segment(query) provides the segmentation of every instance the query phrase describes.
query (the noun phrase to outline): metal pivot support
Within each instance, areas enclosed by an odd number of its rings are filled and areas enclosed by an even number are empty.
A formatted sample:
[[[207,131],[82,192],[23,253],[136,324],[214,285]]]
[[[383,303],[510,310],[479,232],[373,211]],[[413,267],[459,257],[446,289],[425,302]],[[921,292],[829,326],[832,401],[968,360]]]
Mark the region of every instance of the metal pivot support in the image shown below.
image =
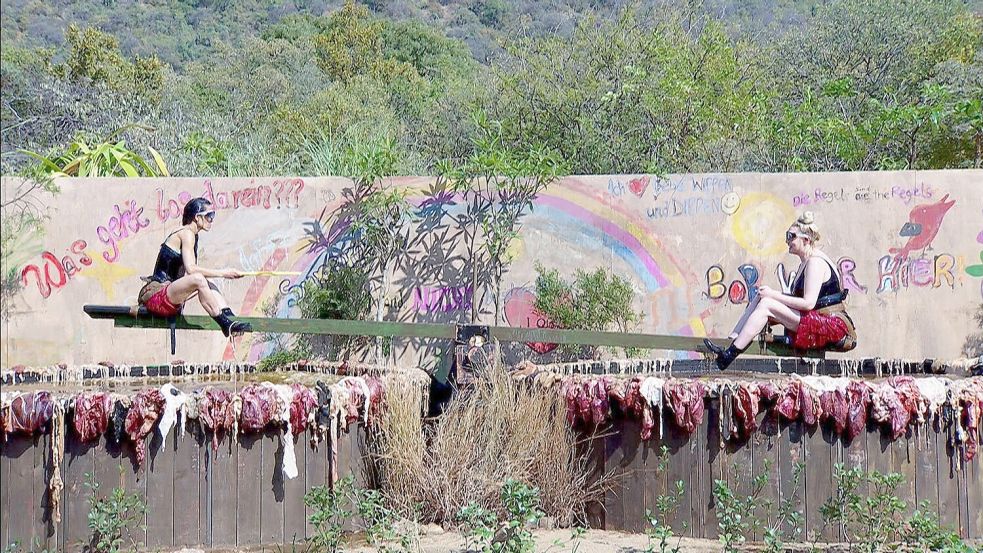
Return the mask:
[[[176,339],[177,317],[170,317],[167,319],[170,332],[170,345],[171,355],[176,355]]]
[[[456,332],[455,343],[459,345],[480,346],[490,341],[490,331],[488,326],[480,325],[465,325],[459,324],[456,328]]]

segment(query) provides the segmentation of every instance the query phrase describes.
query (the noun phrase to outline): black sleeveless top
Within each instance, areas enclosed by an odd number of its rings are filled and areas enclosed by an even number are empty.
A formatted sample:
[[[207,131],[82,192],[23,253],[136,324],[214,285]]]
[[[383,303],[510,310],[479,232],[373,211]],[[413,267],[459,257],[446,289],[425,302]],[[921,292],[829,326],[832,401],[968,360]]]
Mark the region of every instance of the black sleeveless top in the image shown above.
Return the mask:
[[[159,282],[165,282],[174,281],[183,276],[185,270],[181,253],[176,251],[165,243],[174,234],[180,231],[176,231],[166,237],[161,246],[155,265],[153,273],[148,279]],[[196,233],[195,238],[194,249],[195,259],[197,262],[198,246],[198,237]]]
[[[836,270],[828,260],[821,258],[831,267],[831,277],[822,283],[818,296],[819,299],[830,295],[839,293],[841,289],[838,275]],[[794,283],[792,291],[793,296],[801,298],[804,296],[804,269],[802,274],[798,275]]]

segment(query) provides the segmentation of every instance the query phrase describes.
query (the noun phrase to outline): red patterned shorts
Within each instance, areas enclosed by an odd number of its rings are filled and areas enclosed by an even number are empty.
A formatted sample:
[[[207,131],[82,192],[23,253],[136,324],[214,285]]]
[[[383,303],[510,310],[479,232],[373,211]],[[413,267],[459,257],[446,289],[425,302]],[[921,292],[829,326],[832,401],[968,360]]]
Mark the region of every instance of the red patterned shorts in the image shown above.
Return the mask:
[[[835,344],[847,336],[849,331],[843,319],[834,315],[820,313],[814,310],[803,314],[794,338],[793,345],[796,349],[806,350],[823,348],[831,344]]]
[[[171,317],[180,313],[181,305],[175,305],[167,298],[167,291],[170,283],[166,283],[158,290],[146,300],[144,304],[148,311],[155,315],[162,317]]]

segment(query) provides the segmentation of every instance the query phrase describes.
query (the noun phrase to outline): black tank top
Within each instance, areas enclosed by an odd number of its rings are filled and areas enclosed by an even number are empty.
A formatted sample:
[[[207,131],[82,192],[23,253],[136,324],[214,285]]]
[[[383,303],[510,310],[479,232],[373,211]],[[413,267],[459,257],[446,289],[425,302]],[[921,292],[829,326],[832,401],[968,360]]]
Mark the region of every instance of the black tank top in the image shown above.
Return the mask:
[[[831,277],[822,283],[819,293],[818,298],[822,298],[834,294],[839,293],[841,289],[837,271],[827,259],[821,258],[831,267]],[[793,296],[801,298],[804,296],[804,269],[802,274],[798,275],[794,283],[792,291]]]
[[[161,246],[154,268],[153,273],[149,278],[158,282],[165,282],[174,281],[181,277],[185,272],[182,255],[166,244],[167,240],[172,236],[179,231],[175,231],[166,237]],[[195,260],[197,263],[198,241],[198,237],[196,233],[195,237],[194,250]]]

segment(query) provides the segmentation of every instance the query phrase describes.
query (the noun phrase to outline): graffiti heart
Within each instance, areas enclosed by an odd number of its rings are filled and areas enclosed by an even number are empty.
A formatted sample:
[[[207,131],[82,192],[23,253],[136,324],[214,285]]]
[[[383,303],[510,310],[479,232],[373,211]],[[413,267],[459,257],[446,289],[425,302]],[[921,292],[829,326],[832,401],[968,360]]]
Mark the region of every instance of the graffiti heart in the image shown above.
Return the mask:
[[[642,197],[650,182],[650,177],[647,176],[629,180],[629,188],[632,193],[636,196],[640,198]]]
[[[505,297],[505,314],[506,320],[510,326],[525,328],[557,328],[556,324],[547,317],[535,309],[536,295],[524,288],[514,288]],[[550,343],[534,342],[525,344],[538,354],[544,354],[554,350],[559,345]]]

